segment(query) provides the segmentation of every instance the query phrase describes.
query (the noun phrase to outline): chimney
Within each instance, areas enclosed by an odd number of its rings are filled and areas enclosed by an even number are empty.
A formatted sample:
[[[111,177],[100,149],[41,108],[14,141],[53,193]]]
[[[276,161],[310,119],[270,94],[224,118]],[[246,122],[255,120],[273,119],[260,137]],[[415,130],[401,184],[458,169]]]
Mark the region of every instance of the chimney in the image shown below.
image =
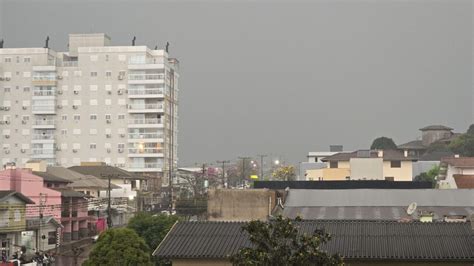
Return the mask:
[[[404,150],[404,156],[405,158],[408,157],[408,150]]]
[[[383,158],[384,154],[383,150],[379,150],[377,151],[378,155],[379,158]]]

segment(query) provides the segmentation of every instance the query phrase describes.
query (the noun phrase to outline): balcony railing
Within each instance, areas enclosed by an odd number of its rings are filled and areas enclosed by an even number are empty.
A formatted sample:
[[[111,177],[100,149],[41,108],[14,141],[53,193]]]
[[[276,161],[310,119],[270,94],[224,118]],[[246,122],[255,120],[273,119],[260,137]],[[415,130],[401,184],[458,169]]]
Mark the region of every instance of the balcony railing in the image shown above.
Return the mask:
[[[78,61],[63,61],[62,64],[63,67],[77,67],[78,65]]]
[[[34,123],[34,125],[55,125],[55,120],[35,120]]]
[[[163,153],[163,149],[153,148],[128,148],[129,154],[156,154]]]
[[[54,149],[46,149],[38,148],[34,148],[33,150],[32,148],[33,155],[44,155],[49,154],[47,155],[54,154]]]
[[[34,81],[56,81],[56,76],[54,75],[51,76],[47,75],[41,76],[43,75],[39,75],[37,76],[33,76],[32,79]]]
[[[164,74],[129,74],[128,80],[163,80],[165,76]]]
[[[159,109],[163,109],[163,104],[130,104],[129,107],[130,110],[148,110]]]
[[[54,134],[35,134],[32,136],[33,140],[54,140]]]
[[[137,89],[133,89],[133,88],[128,90],[129,95],[156,95],[163,94],[163,88],[155,88]]]
[[[56,92],[57,91],[53,89],[51,90],[33,90],[33,96],[55,96]]]
[[[163,168],[163,164],[161,163],[146,163],[142,164],[131,164],[129,168]]]
[[[150,139],[163,138],[163,134],[159,133],[129,133],[129,139]]]
[[[146,119],[147,118],[143,119],[131,119],[129,120],[129,124],[134,124],[132,125],[141,124],[162,124],[162,119],[156,119],[150,118]]]

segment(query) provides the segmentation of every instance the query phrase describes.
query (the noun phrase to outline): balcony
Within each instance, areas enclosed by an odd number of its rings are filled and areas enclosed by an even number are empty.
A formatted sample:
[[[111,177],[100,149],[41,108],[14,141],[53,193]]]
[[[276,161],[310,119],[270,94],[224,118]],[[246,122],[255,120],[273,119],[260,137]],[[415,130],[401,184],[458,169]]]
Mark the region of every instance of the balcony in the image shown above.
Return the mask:
[[[163,121],[162,119],[154,118],[146,118],[144,119],[130,119],[128,125],[129,128],[150,128],[163,127]]]
[[[44,120],[42,119],[38,119],[33,122],[33,128],[40,128],[51,129],[55,128],[55,120],[49,119]]]
[[[157,113],[164,112],[163,104],[130,104],[128,107],[129,110],[127,111],[130,113]]]
[[[150,163],[134,164],[132,163],[128,168],[127,170],[133,172],[158,172],[162,171],[163,165],[162,163]]]
[[[131,98],[163,98],[164,96],[163,92],[163,88],[129,88],[128,91],[128,97]]]
[[[55,105],[53,104],[49,105],[32,105],[32,113],[35,114],[55,114]]]
[[[33,135],[32,136],[32,143],[54,143],[55,139],[55,135],[53,134],[35,134]]]
[[[63,61],[61,65],[63,67],[78,67],[78,61]]]
[[[34,148],[32,150],[32,154],[35,155],[50,155],[55,153],[55,150],[53,149]]]
[[[32,85],[37,86],[52,86],[56,84],[56,75],[54,71],[53,73],[43,74],[41,74],[35,73],[32,78]]]
[[[131,84],[149,84],[164,83],[165,74],[129,74],[128,77],[128,83]]]
[[[45,97],[46,96],[55,96],[56,94],[56,90],[54,89],[42,90],[35,88],[33,90],[33,96]]]
[[[133,140],[142,139],[161,139],[163,138],[163,134],[161,133],[129,133],[128,138]]]
[[[163,149],[159,148],[129,148],[128,151],[128,156],[131,157],[163,157]]]

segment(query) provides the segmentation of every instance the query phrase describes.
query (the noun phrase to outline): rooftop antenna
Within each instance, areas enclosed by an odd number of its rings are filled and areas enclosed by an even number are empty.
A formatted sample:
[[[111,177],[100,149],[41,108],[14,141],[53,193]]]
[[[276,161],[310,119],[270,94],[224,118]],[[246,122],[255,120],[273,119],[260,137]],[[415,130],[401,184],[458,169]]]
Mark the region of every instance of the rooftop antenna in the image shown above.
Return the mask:
[[[49,39],[50,39],[48,35],[45,41],[45,47],[43,48],[49,48]]]
[[[165,49],[168,54],[169,51],[169,42],[167,42],[166,45]]]
[[[412,202],[408,207],[406,211],[409,216],[410,214],[410,216],[415,212],[417,208],[417,204],[416,202]]]
[[[154,50],[158,50],[158,45],[155,45]]]
[[[4,46],[4,40],[3,38],[0,42],[0,48],[3,48]]]
[[[132,46],[135,46],[136,36],[134,36],[132,40]]]

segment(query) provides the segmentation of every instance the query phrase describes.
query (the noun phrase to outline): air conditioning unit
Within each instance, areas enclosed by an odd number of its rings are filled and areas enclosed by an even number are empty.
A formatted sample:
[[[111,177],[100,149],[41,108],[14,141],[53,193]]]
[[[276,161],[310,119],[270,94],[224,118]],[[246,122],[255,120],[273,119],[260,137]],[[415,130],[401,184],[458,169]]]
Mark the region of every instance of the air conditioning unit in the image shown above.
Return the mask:
[[[63,92],[62,90],[58,90],[57,92],[60,96],[61,94],[62,96]]]
[[[124,94],[123,93],[123,90],[121,89],[116,92],[120,95]]]
[[[109,119],[107,119],[106,122],[107,124],[111,124],[111,120]]]
[[[6,82],[7,81],[10,81],[10,77],[5,77]]]
[[[111,151],[111,149],[109,147],[107,150],[107,153],[110,153]]]
[[[2,77],[0,77],[0,81],[3,81],[5,79]]]
[[[78,106],[76,105],[71,106],[74,108],[72,109],[78,109]]]
[[[76,149],[71,150],[74,152],[72,153],[77,153],[79,151]]]
[[[5,111],[9,111],[10,109],[10,107],[6,106],[4,108]]]
[[[110,96],[112,93],[112,91],[107,91],[107,92]]]
[[[27,124],[27,120],[22,120],[22,124]]]
[[[78,95],[79,93],[79,91],[75,90],[74,89],[74,94]]]
[[[5,124],[5,121],[0,121],[0,125],[1,125]]]
[[[106,138],[111,138],[111,134],[106,134]]]
[[[6,139],[10,138],[10,135],[5,135],[5,138],[8,138]]]
[[[62,109],[62,105],[57,105],[57,109]]]
[[[6,109],[2,106],[0,106],[0,110],[3,110]]]
[[[26,151],[26,149],[21,149],[21,153],[25,153]]]
[[[63,77],[59,75],[57,77],[58,80],[62,80]]]
[[[5,150],[5,154],[9,154],[10,152],[10,150]]]
[[[125,134],[120,134],[120,137],[124,138],[125,136]]]
[[[58,145],[56,148],[56,151],[61,151],[61,149]]]
[[[123,149],[119,148],[118,151],[119,153],[123,153]]]
[[[10,121],[9,120],[5,120],[5,124],[8,124],[6,125],[10,124]]]
[[[23,110],[27,110],[27,106],[23,106],[22,108]]]
[[[118,78],[118,80],[123,80],[124,77],[121,75],[119,75]]]

